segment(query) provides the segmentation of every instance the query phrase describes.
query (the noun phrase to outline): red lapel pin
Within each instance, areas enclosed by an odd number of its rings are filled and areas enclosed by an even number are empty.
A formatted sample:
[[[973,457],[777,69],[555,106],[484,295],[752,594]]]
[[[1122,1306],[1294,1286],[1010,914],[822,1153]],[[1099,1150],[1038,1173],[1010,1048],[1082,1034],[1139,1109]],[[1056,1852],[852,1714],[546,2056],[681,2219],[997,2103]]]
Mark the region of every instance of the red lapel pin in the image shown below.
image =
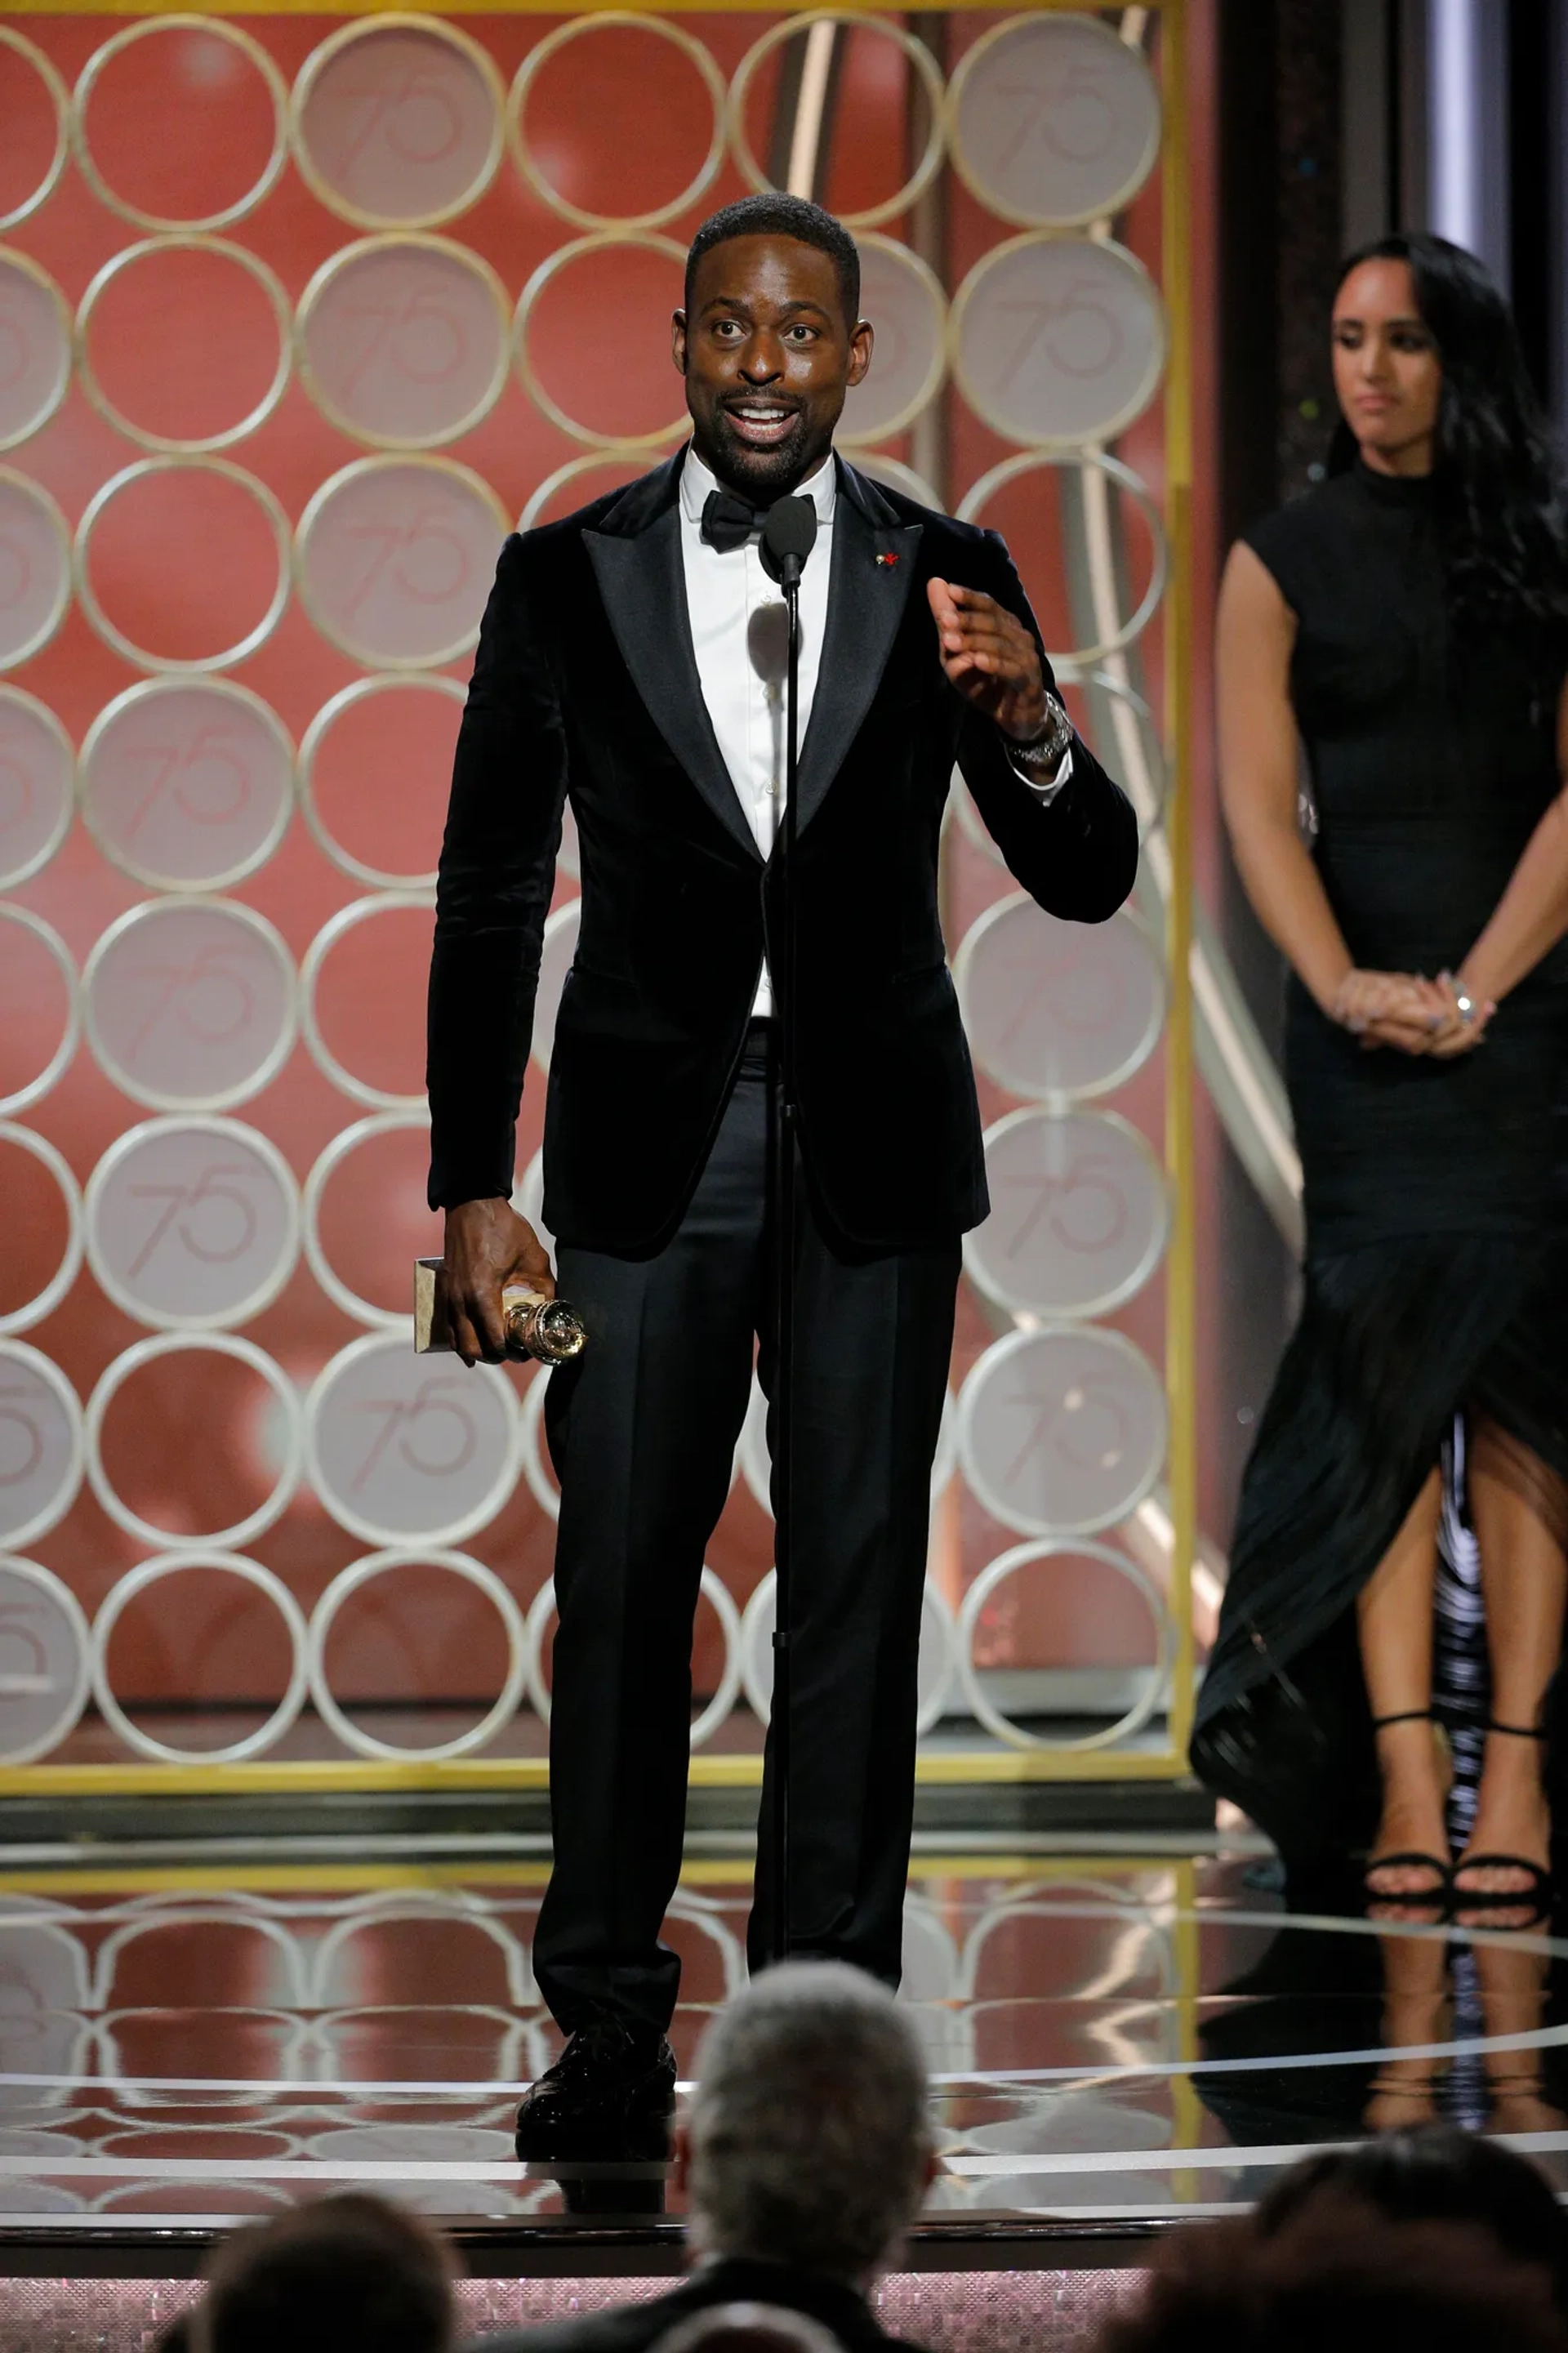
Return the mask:
[[[899,562],[900,558],[896,552],[882,552],[876,554],[874,560],[879,566],[891,567]]]

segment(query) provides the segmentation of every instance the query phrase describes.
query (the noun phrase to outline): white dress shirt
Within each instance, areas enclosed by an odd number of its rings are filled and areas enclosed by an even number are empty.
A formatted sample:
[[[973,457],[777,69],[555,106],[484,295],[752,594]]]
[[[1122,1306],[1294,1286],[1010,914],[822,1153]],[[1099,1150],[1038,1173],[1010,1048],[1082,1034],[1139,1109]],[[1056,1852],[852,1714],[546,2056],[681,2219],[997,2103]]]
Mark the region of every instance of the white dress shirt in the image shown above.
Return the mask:
[[[693,448],[688,447],[680,483],[680,523],[684,585],[700,688],[721,753],[763,859],[772,854],[784,791],[787,617],[782,592],[763,568],[757,535],[733,549],[721,551],[703,541],[700,523],[707,497],[721,485]],[[819,669],[826,621],[837,482],[832,454],[795,491],[811,499],[817,513],[817,538],[802,576],[799,599],[800,646],[797,679],[798,740],[805,742]],[[1047,800],[1066,782],[1071,769],[1070,750],[1048,782],[1023,776],[1036,794]],[[773,1011],[771,979],[764,963],[752,1009],[753,1017],[768,1017]]]

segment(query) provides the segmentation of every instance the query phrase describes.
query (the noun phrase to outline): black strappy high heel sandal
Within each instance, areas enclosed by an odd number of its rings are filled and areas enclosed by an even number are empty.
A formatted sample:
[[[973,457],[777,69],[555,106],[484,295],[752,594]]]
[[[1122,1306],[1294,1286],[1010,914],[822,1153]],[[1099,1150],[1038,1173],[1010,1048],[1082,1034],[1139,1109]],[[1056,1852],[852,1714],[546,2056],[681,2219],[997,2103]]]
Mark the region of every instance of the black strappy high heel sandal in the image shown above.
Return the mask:
[[[1447,1910],[1453,1900],[1453,1862],[1424,1851],[1395,1851],[1368,1859],[1363,1873],[1363,1892],[1368,1904],[1412,1905]],[[1434,1874],[1436,1883],[1431,1888],[1396,1891],[1373,1886],[1373,1874],[1393,1868],[1426,1869]],[[1373,1719],[1373,1735],[1388,1726],[1401,1722],[1424,1721],[1435,1724],[1437,1720],[1431,1707],[1404,1711]]]
[[[1451,1873],[1453,1903],[1461,1910],[1522,1910],[1530,1912],[1532,1923],[1551,1915],[1555,1880],[1550,1866],[1542,1866],[1520,1855],[1490,1852],[1468,1855]],[[1458,1885],[1457,1873],[1482,1870],[1501,1869],[1526,1874],[1530,1884],[1520,1889],[1469,1889]],[[1485,1726],[1486,1733],[1542,1742],[1548,1737],[1542,1727],[1512,1725],[1489,1718]]]

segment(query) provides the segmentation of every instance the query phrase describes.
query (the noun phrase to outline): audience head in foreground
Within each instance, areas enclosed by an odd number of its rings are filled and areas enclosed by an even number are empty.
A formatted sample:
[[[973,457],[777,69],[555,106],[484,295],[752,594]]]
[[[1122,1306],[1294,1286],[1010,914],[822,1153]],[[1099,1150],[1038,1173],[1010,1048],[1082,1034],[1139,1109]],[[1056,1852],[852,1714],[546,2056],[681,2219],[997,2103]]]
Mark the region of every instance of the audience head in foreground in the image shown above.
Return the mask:
[[[1316,2195],[1300,2212],[1270,2232],[1258,2217],[1192,2227],[1173,2239],[1152,2274],[1139,2308],[1106,2327],[1099,2353],[1568,2353],[1568,2336],[1541,2266],[1510,2260],[1488,2229],[1469,2222],[1394,2221],[1343,2188]]]
[[[420,2220],[372,2196],[350,2193],[307,2204],[231,2235],[216,2256],[205,2300],[193,2316],[187,2340],[198,2353],[447,2353],[455,2334],[450,2266],[441,2240]]]
[[[1348,2197],[1393,2222],[1461,2222],[1489,2233],[1500,2253],[1512,2262],[1540,2268],[1560,2309],[1568,2315],[1568,2222],[1548,2181],[1531,2160],[1497,2142],[1446,2124],[1432,2121],[1303,2160],[1285,2174],[1258,2204],[1256,2220],[1264,2236],[1273,2236],[1328,2200],[1333,2207]]]
[[[883,1985],[842,1962],[796,1962],[770,1968],[735,1999],[710,2026],[699,2059],[699,2086],[679,2143],[678,2173],[689,2191],[691,2242],[700,2257],[759,2261],[812,2273],[861,2288],[895,2255],[935,2169],[922,2054],[911,2023]]]

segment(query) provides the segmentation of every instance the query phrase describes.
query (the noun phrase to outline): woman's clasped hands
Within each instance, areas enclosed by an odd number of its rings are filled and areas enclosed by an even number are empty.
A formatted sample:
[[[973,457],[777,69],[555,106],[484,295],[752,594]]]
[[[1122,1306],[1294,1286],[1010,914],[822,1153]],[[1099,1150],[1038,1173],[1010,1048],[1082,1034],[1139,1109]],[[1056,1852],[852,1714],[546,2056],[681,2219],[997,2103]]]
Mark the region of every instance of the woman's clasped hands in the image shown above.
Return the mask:
[[[1433,979],[1418,975],[1352,968],[1343,977],[1328,1008],[1331,1018],[1359,1038],[1365,1050],[1389,1046],[1407,1054],[1447,1060],[1472,1050],[1481,1042],[1497,1007],[1446,971]]]

